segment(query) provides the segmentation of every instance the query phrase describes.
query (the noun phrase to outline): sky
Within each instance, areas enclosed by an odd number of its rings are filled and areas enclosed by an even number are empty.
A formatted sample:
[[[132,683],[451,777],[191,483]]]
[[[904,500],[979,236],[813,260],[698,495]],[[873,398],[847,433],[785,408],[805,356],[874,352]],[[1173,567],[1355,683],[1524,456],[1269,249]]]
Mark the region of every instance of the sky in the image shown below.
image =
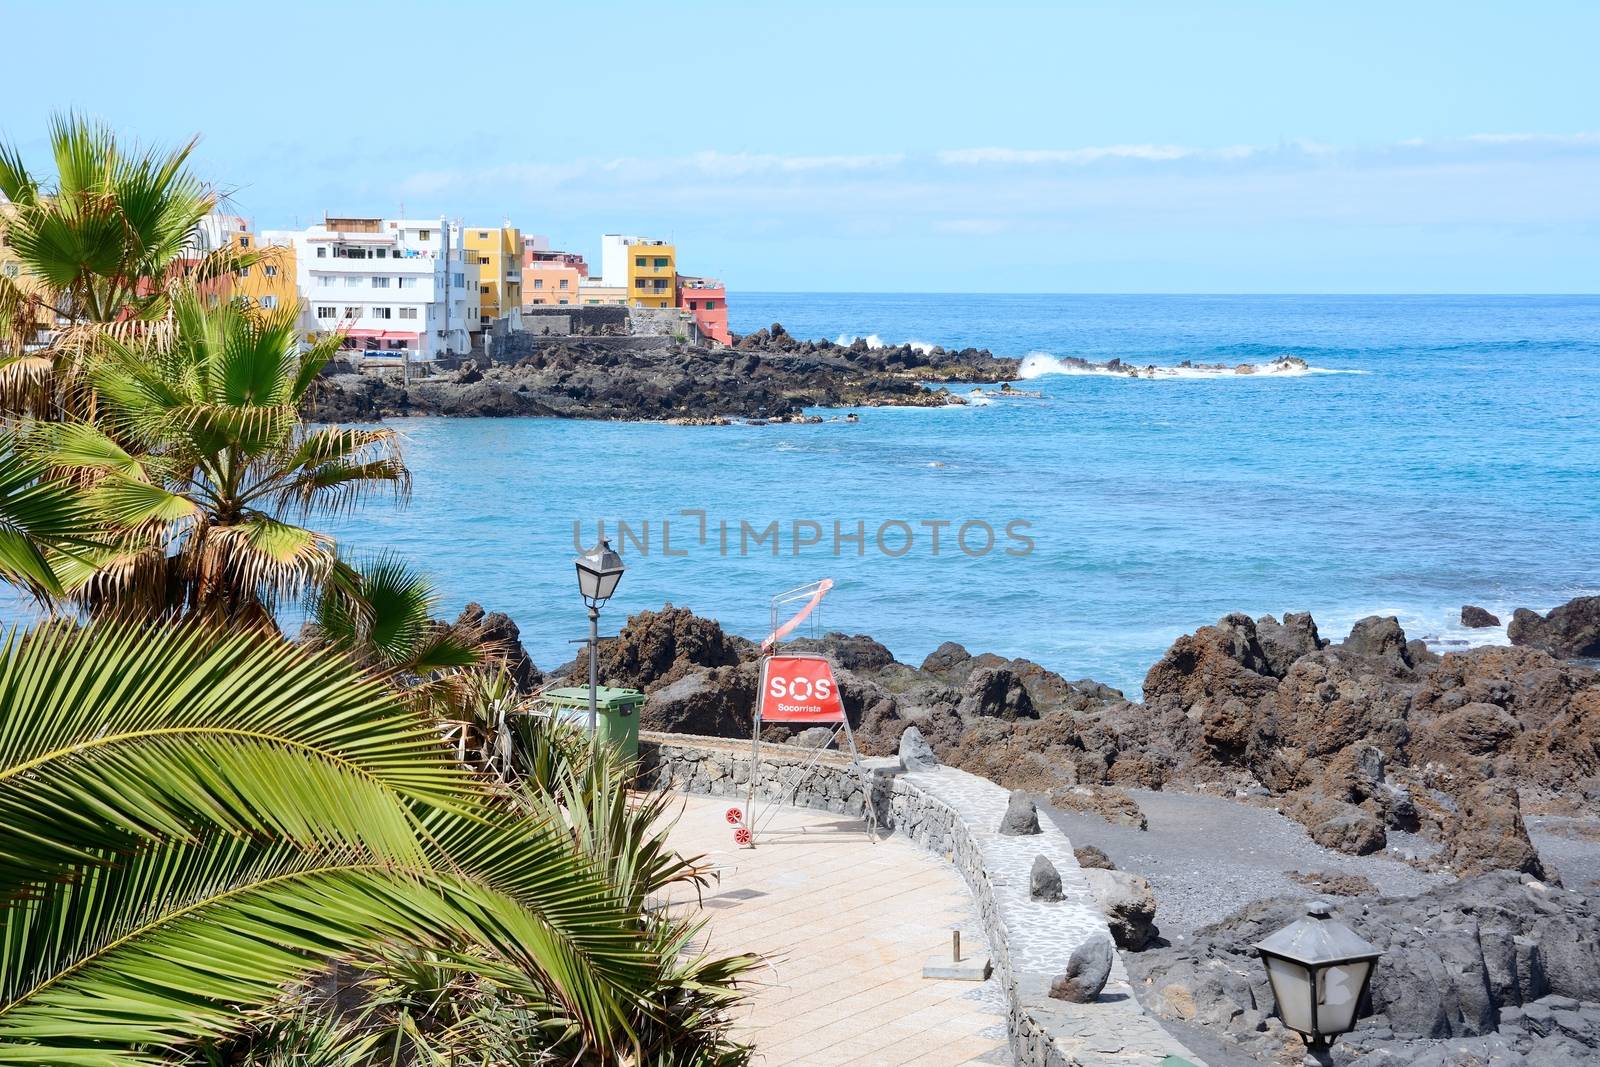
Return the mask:
[[[76,108],[143,142],[174,143],[199,134],[195,167],[261,228],[310,225],[325,213],[460,217],[474,226],[506,220],[597,261],[600,233],[621,231],[675,241],[682,272],[717,276],[744,291],[1177,292],[1600,292],[1600,2],[1390,2],[818,3],[693,3],[278,3],[231,12],[223,4],[0,2],[0,21],[14,41],[0,80],[0,136],[45,170],[44,133],[51,112]]]

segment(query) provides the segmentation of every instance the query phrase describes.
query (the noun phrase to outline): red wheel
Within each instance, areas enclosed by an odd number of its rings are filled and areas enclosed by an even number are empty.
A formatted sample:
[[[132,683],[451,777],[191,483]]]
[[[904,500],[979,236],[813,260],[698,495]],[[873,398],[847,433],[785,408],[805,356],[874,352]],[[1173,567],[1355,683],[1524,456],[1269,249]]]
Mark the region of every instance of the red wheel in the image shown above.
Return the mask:
[[[736,843],[742,847],[750,845],[752,838],[749,829],[741,826],[735,830],[733,836]]]
[[[743,822],[743,815],[740,807],[732,807],[726,810],[725,817],[727,822],[732,825],[737,825]]]

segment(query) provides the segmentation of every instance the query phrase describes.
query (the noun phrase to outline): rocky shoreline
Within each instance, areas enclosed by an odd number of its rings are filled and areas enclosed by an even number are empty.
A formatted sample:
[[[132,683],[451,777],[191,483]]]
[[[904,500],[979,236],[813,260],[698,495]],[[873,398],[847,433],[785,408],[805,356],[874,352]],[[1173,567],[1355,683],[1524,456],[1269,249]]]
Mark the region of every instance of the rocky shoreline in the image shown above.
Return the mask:
[[[1124,872],[1097,847],[1080,848],[1080,861],[1101,873],[1097,889],[1148,1008],[1227,1063],[1297,1063],[1299,1041],[1277,1023],[1259,968],[1243,947],[1314,895],[1333,895],[1347,921],[1388,951],[1367,1022],[1342,1045],[1341,1064],[1579,1064],[1600,1057],[1600,917],[1590,899],[1600,887],[1600,671],[1581,660],[1600,650],[1600,597],[1585,597],[1547,613],[1519,612],[1508,644],[1435,655],[1388,617],[1368,617],[1338,643],[1322,637],[1311,615],[1231,616],[1179,638],[1146,675],[1142,702],[1092,680],[1071,681],[1035,663],[943,644],[919,665],[903,664],[871,637],[833,633],[787,645],[832,657],[847,712],[866,754],[890,754],[913,725],[941,760],[1037,797],[1069,823],[1113,829],[1097,840],[1124,857],[1154,816],[1153,840],[1174,812],[1186,845],[1181,891],[1198,896],[1234,893],[1233,912],[1217,921],[1216,899],[1187,905],[1206,925],[1162,937],[1152,885],[1170,886],[1173,864],[1128,862]],[[634,615],[600,655],[601,681],[645,690],[644,728],[705,736],[748,737],[759,668],[758,647],[712,621],[671,606]],[[577,660],[543,676],[524,656],[515,662],[524,688],[583,680]],[[1524,814],[1562,829],[1558,863],[1540,856]],[[518,648],[515,623],[474,608],[463,619]],[[805,746],[826,738],[772,725],[763,739]],[[1253,809],[1286,829],[1251,831],[1260,820],[1225,814]],[[1230,847],[1257,854],[1233,873]],[[1282,871],[1270,871],[1274,841],[1282,845]]]
[[[323,421],[356,422],[407,416],[544,416],[591,419],[655,421],[716,425],[732,420],[799,421],[811,407],[941,406],[966,404],[968,399],[948,386],[1008,382],[1018,376],[1019,360],[995,356],[986,350],[914,346],[871,347],[861,339],[849,345],[796,339],[776,324],[737,339],[732,347],[706,348],[659,336],[542,336],[515,333],[494,347],[494,360],[469,360],[461,367],[402,382],[399,370],[361,372],[344,363],[333,364],[311,390],[307,415]]]

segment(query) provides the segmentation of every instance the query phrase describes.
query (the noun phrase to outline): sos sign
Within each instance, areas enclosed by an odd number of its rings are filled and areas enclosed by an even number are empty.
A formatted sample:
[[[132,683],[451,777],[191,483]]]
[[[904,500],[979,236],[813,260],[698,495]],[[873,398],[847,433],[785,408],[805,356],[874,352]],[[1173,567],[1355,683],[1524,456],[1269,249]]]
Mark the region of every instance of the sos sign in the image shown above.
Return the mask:
[[[761,720],[768,722],[834,723],[844,721],[844,711],[830,663],[823,657],[800,655],[769,656],[764,662],[761,680],[759,712]]]

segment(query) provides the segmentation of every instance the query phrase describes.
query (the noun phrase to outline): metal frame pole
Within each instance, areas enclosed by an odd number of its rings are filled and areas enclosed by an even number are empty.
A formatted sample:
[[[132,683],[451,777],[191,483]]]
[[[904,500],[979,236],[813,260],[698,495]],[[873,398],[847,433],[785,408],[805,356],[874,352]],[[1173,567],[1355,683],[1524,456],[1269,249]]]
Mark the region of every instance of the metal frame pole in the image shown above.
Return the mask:
[[[588,727],[591,734],[591,746],[598,746],[598,732],[597,728],[598,712],[597,704],[598,672],[597,652],[598,644],[598,625],[599,611],[598,606],[589,606],[590,633],[588,642],[589,648],[589,708]]]

